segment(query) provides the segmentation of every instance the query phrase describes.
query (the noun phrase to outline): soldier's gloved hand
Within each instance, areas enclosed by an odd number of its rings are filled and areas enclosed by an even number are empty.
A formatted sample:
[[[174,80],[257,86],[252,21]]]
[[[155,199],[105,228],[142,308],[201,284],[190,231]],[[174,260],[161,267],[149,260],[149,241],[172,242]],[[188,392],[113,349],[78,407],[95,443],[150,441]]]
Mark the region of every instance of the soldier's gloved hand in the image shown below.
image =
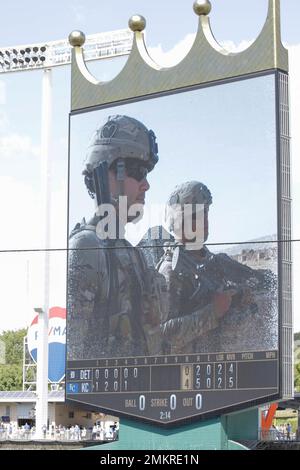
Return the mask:
[[[232,297],[236,294],[237,290],[232,289],[222,292],[215,292],[213,296],[213,300],[212,300],[214,312],[217,318],[220,319],[227,313],[230,308],[232,301]]]

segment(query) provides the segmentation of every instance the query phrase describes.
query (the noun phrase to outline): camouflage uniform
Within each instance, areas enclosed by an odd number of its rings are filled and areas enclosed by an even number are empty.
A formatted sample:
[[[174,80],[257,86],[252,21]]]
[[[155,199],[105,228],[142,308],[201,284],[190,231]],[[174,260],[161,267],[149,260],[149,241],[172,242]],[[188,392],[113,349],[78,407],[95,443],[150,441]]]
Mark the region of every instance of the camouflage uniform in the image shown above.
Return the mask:
[[[108,247],[97,237],[93,223],[79,227],[72,232],[70,246],[68,292],[68,322],[69,354],[75,359],[84,358],[115,357],[158,354],[161,349],[159,330],[159,325],[164,314],[161,302],[163,298],[164,280],[154,269],[147,268],[143,253],[133,247],[125,240],[117,240]]]
[[[168,297],[168,320],[162,324],[162,332],[165,343],[165,351],[169,353],[186,353],[213,352],[261,349],[270,349],[275,347],[277,342],[276,322],[277,308],[277,278],[270,270],[255,270],[236,261],[225,254],[213,254],[205,247],[196,252],[171,244],[165,248],[165,252],[157,266],[160,273],[164,275],[167,283]],[[210,204],[212,200],[208,189],[200,183],[190,182],[176,188],[169,201],[179,202],[183,204],[192,203]],[[213,300],[214,293],[226,292],[227,288],[236,294],[232,297],[231,306],[222,319],[218,318],[215,311]],[[174,224],[172,219],[168,225]]]
[[[169,314],[167,319],[162,325],[162,334],[164,339],[165,353],[175,353],[175,354],[195,352],[193,345],[195,339],[212,329],[216,328],[218,324],[218,320],[210,303],[200,307],[197,298],[193,297],[195,290],[194,282],[191,282],[190,277],[191,273],[177,272],[172,268],[172,263],[174,251],[174,247],[167,247],[166,252],[157,266],[160,273],[165,277],[167,285],[167,302]],[[185,256],[190,256],[189,252],[185,251]]]
[[[162,302],[165,296],[165,279],[153,268],[148,268],[142,250],[133,247],[124,239],[103,241],[97,236],[96,229],[99,217],[95,216],[88,224],[84,221],[76,226],[70,236],[68,268],[68,358],[73,360],[91,358],[141,356],[161,353],[160,324],[167,316]],[[140,122],[125,116],[117,116],[109,119],[108,123],[98,130],[92,144],[84,174],[88,179],[88,189],[91,190],[91,180],[89,172],[92,166],[96,166],[98,161],[102,159],[113,161],[121,156],[126,159],[127,154],[122,154],[122,149],[126,148],[131,157],[142,159],[151,171],[157,161],[149,160],[148,156],[147,137],[149,132]],[[153,132],[149,137],[153,140]]]

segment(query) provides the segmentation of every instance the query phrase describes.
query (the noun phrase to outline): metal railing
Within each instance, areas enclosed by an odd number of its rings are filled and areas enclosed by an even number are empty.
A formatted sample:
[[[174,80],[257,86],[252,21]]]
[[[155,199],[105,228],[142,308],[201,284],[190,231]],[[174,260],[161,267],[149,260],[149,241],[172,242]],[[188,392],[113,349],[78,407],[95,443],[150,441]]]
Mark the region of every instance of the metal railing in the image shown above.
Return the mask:
[[[279,429],[271,429],[267,431],[265,430],[259,430],[258,437],[259,441],[283,441],[287,442],[292,441],[296,441],[300,442],[300,432],[290,432],[290,433],[285,430],[283,431]]]
[[[101,442],[113,441],[118,439],[118,431],[98,430],[96,432],[89,428],[77,429],[72,427],[70,428],[62,428],[53,430],[51,429],[47,429],[44,434],[43,439],[49,441],[88,441],[95,440]],[[10,430],[11,429],[0,428],[0,441],[15,440],[26,441],[35,440],[35,428],[29,429],[17,428]]]

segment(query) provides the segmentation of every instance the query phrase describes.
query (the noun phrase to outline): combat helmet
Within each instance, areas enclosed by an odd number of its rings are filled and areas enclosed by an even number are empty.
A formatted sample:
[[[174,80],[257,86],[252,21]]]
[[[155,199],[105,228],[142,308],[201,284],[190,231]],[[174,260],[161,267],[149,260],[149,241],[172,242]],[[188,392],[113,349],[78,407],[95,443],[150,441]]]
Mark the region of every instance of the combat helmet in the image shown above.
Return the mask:
[[[190,181],[176,186],[170,195],[167,202],[166,206],[165,215],[165,219],[171,232],[174,228],[174,219],[178,211],[183,211],[185,205],[192,205],[192,215],[200,210],[201,210],[200,205],[208,207],[212,204],[212,196],[210,191],[205,184],[198,181]],[[173,210],[176,206],[176,211]]]
[[[106,161],[109,167],[115,160],[122,158],[132,158],[141,160],[146,168],[151,172],[158,160],[158,147],[156,141],[156,137],[153,131],[146,128],[146,126],[136,119],[123,115],[114,115],[109,117],[106,123],[98,128],[94,133],[91,139],[86,156],[83,174],[89,173],[101,162]]]

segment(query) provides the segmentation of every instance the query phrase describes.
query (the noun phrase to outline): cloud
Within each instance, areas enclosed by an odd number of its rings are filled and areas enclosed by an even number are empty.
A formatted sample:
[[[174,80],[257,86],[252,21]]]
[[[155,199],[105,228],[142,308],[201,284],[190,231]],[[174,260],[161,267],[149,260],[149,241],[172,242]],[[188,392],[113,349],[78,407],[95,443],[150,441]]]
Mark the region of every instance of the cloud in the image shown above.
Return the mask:
[[[195,38],[195,34],[189,34],[169,51],[163,51],[161,44],[155,47],[149,47],[148,50],[151,57],[157,63],[162,66],[169,67],[173,66],[180,62],[187,54],[191,48],[193,44]]]
[[[220,41],[220,45],[229,52],[234,53],[242,52],[242,51],[247,49],[253,42],[254,41],[248,41],[244,40],[237,44],[235,43],[231,40],[226,40],[221,42]]]
[[[8,127],[8,119],[6,113],[4,111],[0,110],[0,132],[4,132]]]
[[[14,178],[6,176],[0,176],[0,183],[1,218],[0,245],[2,250],[14,248],[23,248],[34,247],[39,241],[41,235],[39,202],[38,197],[34,190],[28,185],[18,182]],[[1,320],[0,330],[20,328],[27,324],[28,301],[27,270],[27,261],[30,254],[11,253],[2,253],[0,254]]]
[[[0,278],[1,288],[1,316],[0,333],[4,330],[21,328],[28,326],[27,290],[26,281],[26,261],[23,256],[10,255],[6,254],[1,254]]]
[[[74,18],[75,16],[75,21],[76,23],[80,23],[84,22],[86,17],[85,13],[85,9],[84,5],[78,4],[74,4],[76,5],[72,5],[71,8],[73,12]]]
[[[4,81],[0,80],[0,105],[4,105],[6,102],[6,85]]]
[[[0,304],[1,316],[0,330],[20,328],[29,325],[34,315],[33,307],[44,306],[44,273],[45,251],[28,251],[23,253],[11,251],[7,253],[0,252],[0,274],[1,296]],[[42,201],[40,194],[30,186],[8,176],[0,176],[1,221],[0,244],[1,250],[39,249],[43,248],[44,235]],[[52,206],[51,219],[51,248],[66,248],[67,231],[66,227],[67,215],[67,190],[65,181],[62,181],[57,190],[53,191],[51,197]],[[50,252],[50,279],[49,288],[50,306],[65,306],[66,272],[66,251]],[[9,204],[4,202],[9,199]]]
[[[40,151],[39,147],[34,145],[30,136],[24,135],[20,135],[16,133],[12,133],[7,135],[0,137],[0,156],[9,159],[23,155],[30,155],[35,157],[39,156]]]
[[[155,47],[149,47],[148,50],[150,55],[153,60],[161,66],[170,67],[175,65],[182,61],[187,54],[190,50],[194,42],[196,34],[194,33],[189,33],[185,38],[175,45],[172,49],[168,51],[164,51],[161,44]],[[220,41],[220,45],[225,48],[228,52],[237,53],[242,51],[248,48],[254,41],[242,41],[237,44],[230,40],[226,40],[221,42]]]
[[[1,223],[0,236],[0,277],[1,292],[0,309],[2,313],[1,317],[0,330],[19,328],[29,325],[34,315],[33,307],[44,306],[44,272],[45,252],[40,251],[45,245],[44,217],[42,191],[41,186],[35,182],[27,183],[19,178],[2,174],[0,178]],[[63,169],[59,166],[52,180],[51,203],[52,207],[50,229],[51,248],[65,248],[67,237],[67,184]],[[3,116],[3,124],[0,128],[0,159],[4,162],[10,162],[23,155],[35,157],[33,165],[40,166],[40,148],[35,145],[30,135],[9,132],[10,126],[5,111],[0,116],[0,123]],[[50,281],[49,288],[50,306],[65,306],[66,264],[66,251],[50,252]],[[65,152],[67,137],[58,142],[55,155]],[[12,250],[33,250],[31,251],[16,252]],[[58,177],[62,180],[59,184]]]
[[[4,109],[1,109],[2,106],[6,104],[6,83],[2,80],[0,80],[0,131],[7,129],[8,125],[8,121],[6,113]]]
[[[1,219],[0,242],[1,250],[10,249],[32,248],[37,246],[40,238],[40,233],[39,223],[41,212],[39,194],[30,186],[21,182],[10,176],[0,176],[0,190],[1,212]]]

